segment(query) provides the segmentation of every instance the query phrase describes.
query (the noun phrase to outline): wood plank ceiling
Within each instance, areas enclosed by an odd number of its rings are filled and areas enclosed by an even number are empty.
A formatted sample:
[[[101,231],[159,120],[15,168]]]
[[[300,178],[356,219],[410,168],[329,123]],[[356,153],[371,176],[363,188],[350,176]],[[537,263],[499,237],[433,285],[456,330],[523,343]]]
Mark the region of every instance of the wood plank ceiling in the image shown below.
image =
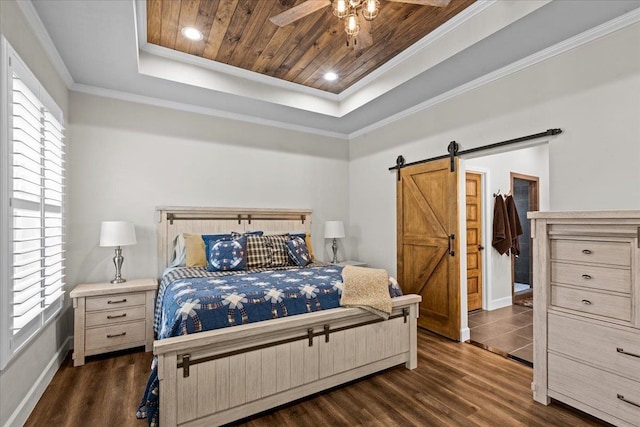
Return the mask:
[[[349,87],[472,4],[476,0],[452,0],[447,7],[436,7],[380,0],[380,14],[370,23],[373,45],[362,47],[365,43],[347,46],[344,22],[333,15],[331,5],[281,28],[268,19],[307,0],[147,0],[147,39],[150,43],[303,85],[337,94]],[[205,35],[202,41],[189,41],[179,31],[186,26],[196,27]],[[327,71],[335,71],[340,79],[329,83],[323,77]]]

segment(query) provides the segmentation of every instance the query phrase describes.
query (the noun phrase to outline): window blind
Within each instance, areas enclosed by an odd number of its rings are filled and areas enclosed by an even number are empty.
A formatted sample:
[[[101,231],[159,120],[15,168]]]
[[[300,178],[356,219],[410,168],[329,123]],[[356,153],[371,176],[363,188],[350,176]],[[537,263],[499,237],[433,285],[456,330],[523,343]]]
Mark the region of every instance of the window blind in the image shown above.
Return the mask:
[[[60,309],[65,282],[65,232],[63,212],[65,181],[65,157],[64,128],[56,116],[48,110],[43,100],[50,100],[41,88],[22,78],[18,64],[10,67],[9,139],[9,167],[10,187],[9,214],[12,257],[10,261],[10,349],[14,350],[21,345]],[[29,73],[28,78],[33,79]]]

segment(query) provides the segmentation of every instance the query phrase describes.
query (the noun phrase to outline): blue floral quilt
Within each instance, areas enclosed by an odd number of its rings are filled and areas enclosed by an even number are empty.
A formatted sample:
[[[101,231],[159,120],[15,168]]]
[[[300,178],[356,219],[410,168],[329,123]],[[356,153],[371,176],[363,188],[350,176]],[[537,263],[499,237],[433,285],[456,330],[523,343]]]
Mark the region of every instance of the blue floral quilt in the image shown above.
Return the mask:
[[[165,273],[157,297],[154,327],[158,339],[195,333],[210,330],[339,307],[342,290],[342,267],[330,264],[311,264],[305,267],[289,267],[237,272],[209,272],[203,268],[177,268]],[[150,377],[137,414],[139,418],[147,417],[150,426],[159,426],[158,383],[155,359]],[[392,297],[403,295],[396,281],[391,278],[388,289]]]

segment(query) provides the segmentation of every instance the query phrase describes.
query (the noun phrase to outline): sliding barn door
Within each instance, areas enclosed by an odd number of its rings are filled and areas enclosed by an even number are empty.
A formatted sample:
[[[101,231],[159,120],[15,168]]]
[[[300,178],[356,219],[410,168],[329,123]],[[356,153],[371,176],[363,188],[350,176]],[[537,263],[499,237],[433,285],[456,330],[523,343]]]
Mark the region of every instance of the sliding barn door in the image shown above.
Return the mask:
[[[446,159],[407,167],[401,169],[401,178],[397,185],[398,257],[398,278],[404,293],[419,293],[423,299],[420,306],[419,326],[456,340],[460,340],[460,297],[459,274],[457,191],[457,172],[450,172],[450,159]]]

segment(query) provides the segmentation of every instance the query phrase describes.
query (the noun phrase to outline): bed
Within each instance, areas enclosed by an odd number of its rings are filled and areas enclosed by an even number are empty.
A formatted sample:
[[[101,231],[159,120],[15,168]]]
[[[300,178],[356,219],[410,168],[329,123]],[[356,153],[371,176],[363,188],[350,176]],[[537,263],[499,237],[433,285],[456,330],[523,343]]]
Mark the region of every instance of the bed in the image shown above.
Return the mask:
[[[146,395],[156,397],[160,418],[148,417],[162,426],[185,425],[218,425],[237,420],[326,389],[401,364],[412,370],[417,367],[416,322],[420,295],[402,295],[394,280],[389,281],[389,293],[392,297],[392,311],[387,320],[360,308],[339,307],[342,267],[330,264],[315,263],[305,267],[275,267],[258,269],[251,272],[208,272],[204,269],[178,268],[169,271],[161,280],[154,325],[158,339],[154,343],[156,387],[149,386]],[[190,208],[157,208],[157,224],[159,273],[163,273],[172,260],[175,237],[181,233],[243,233],[259,229],[266,234],[311,233],[312,212],[308,210],[264,209]]]

